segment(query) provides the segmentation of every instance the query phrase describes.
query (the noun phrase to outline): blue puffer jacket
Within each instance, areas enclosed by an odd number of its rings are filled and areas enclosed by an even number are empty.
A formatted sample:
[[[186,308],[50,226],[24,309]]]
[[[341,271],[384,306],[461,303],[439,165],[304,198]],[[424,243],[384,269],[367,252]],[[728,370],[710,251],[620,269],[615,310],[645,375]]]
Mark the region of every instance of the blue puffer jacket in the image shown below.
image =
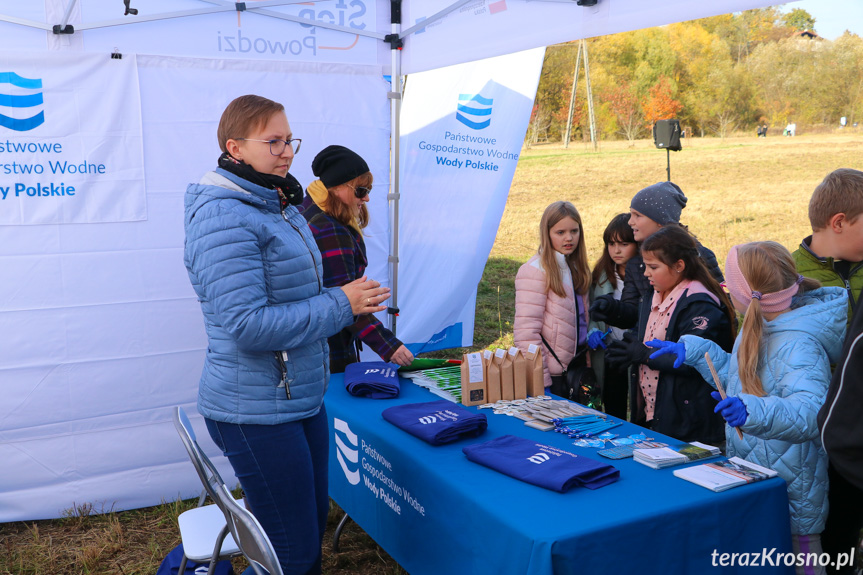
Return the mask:
[[[323,289],[321,256],[305,220],[293,206],[288,206],[282,215],[277,192],[254,184],[221,169],[205,174],[200,183],[189,185],[185,196],[185,266],[202,307],[209,343],[199,388],[198,409],[203,416],[217,421],[248,424],[279,424],[312,416],[319,411],[329,376],[327,338],[354,322],[349,300],[341,289]]]
[[[762,397],[742,393],[737,360],[738,337],[732,354],[725,353],[716,344],[694,336],[682,336],[686,349],[686,363],[697,368],[708,383],[713,381],[703,354],[709,352],[728,396],[738,396],[746,406],[748,416],[742,428],[743,439],[739,438],[735,430],[726,425],[727,456],[737,456],[774,470],[788,483],[792,534],[799,535],[822,533],[827,513],[827,457],[820,441],[816,417],[824,401],[831,376],[830,365],[838,360],[846,330],[847,296],[843,288],[829,287],[810,291],[793,299],[791,310],[764,324],[759,373],[766,396]]]

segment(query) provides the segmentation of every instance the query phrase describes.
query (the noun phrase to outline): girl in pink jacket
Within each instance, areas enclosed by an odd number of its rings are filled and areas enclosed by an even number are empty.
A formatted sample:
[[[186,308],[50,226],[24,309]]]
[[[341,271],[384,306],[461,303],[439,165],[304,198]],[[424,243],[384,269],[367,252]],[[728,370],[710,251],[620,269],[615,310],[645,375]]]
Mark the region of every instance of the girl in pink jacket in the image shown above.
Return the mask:
[[[542,349],[546,391],[557,380],[576,353],[576,348],[586,343],[588,319],[588,293],[591,281],[586,250],[582,237],[582,220],[576,208],[570,202],[558,201],[548,206],[544,212],[539,227],[540,243],[537,254],[520,267],[515,282],[516,295],[515,300],[514,343],[521,350],[528,351],[529,346],[536,345]]]

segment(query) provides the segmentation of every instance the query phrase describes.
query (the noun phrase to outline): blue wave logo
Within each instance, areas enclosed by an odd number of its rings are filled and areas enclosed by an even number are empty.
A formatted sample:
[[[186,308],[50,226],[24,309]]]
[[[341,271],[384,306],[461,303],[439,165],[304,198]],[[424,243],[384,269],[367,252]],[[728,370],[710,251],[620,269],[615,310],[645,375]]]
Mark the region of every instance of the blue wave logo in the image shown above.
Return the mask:
[[[489,98],[485,98],[478,94],[460,94],[457,108],[456,119],[465,125],[475,130],[480,130],[486,128],[490,125],[492,112],[493,99]]]
[[[43,104],[42,79],[30,79],[22,77],[13,72],[0,72],[0,87],[5,84],[28,90],[40,90],[36,93],[16,95],[0,93],[0,109],[9,108],[20,109],[37,107]],[[0,111],[0,126],[19,132],[28,131],[33,129],[44,123],[44,111],[40,110],[38,113],[27,118],[17,118],[4,114]]]

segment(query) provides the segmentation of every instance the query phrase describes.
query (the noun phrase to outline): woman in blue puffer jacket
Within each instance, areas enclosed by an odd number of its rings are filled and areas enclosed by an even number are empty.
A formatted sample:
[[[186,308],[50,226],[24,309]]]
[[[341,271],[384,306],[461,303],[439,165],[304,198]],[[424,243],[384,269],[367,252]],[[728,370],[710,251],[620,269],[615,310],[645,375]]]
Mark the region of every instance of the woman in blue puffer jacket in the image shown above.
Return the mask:
[[[287,172],[301,141],[293,137],[282,105],[262,97],[250,95],[235,99],[224,111],[217,131],[221,152],[217,169],[188,187],[185,198],[185,265],[203,310],[208,347],[199,387],[198,406],[212,438],[227,456],[243,488],[247,505],[267,532],[286,574],[321,573],[321,542],[328,510],[327,476],[328,434],[323,398],[329,376],[327,339],[355,321],[356,315],[381,311],[390,290],[364,277],[337,289],[323,288],[321,257],[309,228],[295,207],[303,200],[302,186]]]
[[[689,335],[681,337],[679,343],[649,342],[650,346],[663,348],[653,354],[676,353],[678,360],[696,368],[709,383],[713,381],[704,355],[708,351],[728,395],[715,408],[726,420],[727,453],[775,470],[787,482],[794,552],[821,555],[820,534],[823,530],[827,513],[827,458],[819,437],[817,414],[825,399],[831,376],[830,365],[838,360],[845,334],[847,314],[847,296],[842,288],[831,287],[821,288],[818,281],[799,276],[789,251],[776,242],[756,242],[732,247],[727,259],[725,272],[732,303],[745,317],[732,353],[726,353],[714,343]],[[823,567],[813,566],[810,558],[809,564],[796,567],[798,573],[823,573]],[[714,399],[721,400],[719,393],[714,392]],[[741,439],[734,427],[742,431]]]

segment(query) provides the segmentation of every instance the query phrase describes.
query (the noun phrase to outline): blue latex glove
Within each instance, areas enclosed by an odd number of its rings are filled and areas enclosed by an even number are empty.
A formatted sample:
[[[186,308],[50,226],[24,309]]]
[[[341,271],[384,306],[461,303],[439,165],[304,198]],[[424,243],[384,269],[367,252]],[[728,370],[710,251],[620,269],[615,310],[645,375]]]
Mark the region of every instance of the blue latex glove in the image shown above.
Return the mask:
[[[729,396],[722,400],[719,392],[715,391],[710,393],[714,399],[719,401],[714,410],[715,413],[720,413],[730,426],[734,427],[738,427],[743,425],[748,417],[748,413],[744,403],[736,396]]]
[[[610,332],[604,332],[604,333],[597,329],[593,329],[588,335],[588,339],[587,342],[590,349],[595,350],[601,347],[603,349],[607,349],[607,345],[604,341],[605,336]]]
[[[651,360],[662,355],[671,354],[677,355],[673,367],[678,368],[684,364],[686,356],[684,343],[680,342],[672,342],[654,339],[645,343],[649,347],[658,349],[649,356]]]

